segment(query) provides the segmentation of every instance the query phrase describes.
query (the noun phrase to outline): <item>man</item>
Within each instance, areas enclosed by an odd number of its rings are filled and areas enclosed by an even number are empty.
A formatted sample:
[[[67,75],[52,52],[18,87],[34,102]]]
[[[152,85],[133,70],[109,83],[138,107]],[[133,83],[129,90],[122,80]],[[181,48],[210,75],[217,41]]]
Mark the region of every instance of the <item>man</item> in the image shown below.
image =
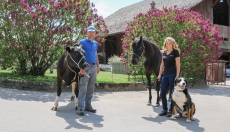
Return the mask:
[[[84,39],[80,40],[80,42],[79,42],[83,47],[84,51],[85,49],[86,56],[85,54],[87,63],[89,63],[89,68],[86,70],[81,72],[81,74],[87,73],[85,74],[88,74],[80,78],[80,85],[79,89],[77,114],[81,116],[84,116],[84,110],[87,111],[91,112],[96,113],[96,109],[93,109],[91,102],[93,96],[94,88],[96,80],[96,76],[100,71],[98,58],[97,53],[98,48],[98,44],[94,39],[96,32],[96,31],[95,27],[91,26],[87,28],[87,37]],[[87,76],[88,75],[90,76]]]

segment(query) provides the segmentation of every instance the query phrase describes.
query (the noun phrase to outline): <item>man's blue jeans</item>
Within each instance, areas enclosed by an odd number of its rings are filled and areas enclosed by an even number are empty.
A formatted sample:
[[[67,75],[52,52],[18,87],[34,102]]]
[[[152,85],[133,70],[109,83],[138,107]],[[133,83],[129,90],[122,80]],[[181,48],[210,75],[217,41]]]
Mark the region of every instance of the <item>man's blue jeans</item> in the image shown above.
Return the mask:
[[[89,76],[88,78],[86,75],[83,75],[85,76],[80,78],[80,84],[78,98],[78,110],[84,110],[84,108],[90,108],[92,107],[91,102],[93,95],[94,89],[96,78],[97,72],[97,68],[96,64],[92,65],[93,64],[90,64],[88,70],[86,70],[86,74],[90,75]]]
[[[174,87],[174,83],[176,75],[176,73],[171,73],[173,74],[164,74],[162,75],[161,84],[161,96],[163,108],[163,110],[168,111],[167,104],[166,94],[168,93],[168,89],[169,87],[170,91],[173,91]],[[173,103],[172,98],[171,100],[171,104],[169,110],[170,111],[172,111]]]

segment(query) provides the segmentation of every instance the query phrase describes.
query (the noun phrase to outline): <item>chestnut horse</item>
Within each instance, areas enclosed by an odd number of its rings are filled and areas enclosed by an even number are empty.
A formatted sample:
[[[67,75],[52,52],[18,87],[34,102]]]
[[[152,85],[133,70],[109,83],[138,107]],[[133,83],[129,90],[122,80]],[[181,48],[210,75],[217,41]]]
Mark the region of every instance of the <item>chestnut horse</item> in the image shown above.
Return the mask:
[[[133,50],[132,63],[132,64],[137,65],[139,60],[141,60],[144,55],[146,59],[144,63],[145,73],[147,80],[147,87],[149,91],[149,98],[148,105],[151,105],[152,96],[151,91],[152,86],[151,81],[151,75],[153,74],[157,77],[159,74],[160,67],[162,60],[162,54],[160,50],[157,45],[153,44],[153,43],[143,39],[142,36],[141,36],[139,40],[135,41],[134,42],[132,45]],[[160,89],[160,82],[156,80],[155,82],[157,94],[157,97],[156,106],[158,106],[160,105],[159,101],[160,101],[159,93]]]

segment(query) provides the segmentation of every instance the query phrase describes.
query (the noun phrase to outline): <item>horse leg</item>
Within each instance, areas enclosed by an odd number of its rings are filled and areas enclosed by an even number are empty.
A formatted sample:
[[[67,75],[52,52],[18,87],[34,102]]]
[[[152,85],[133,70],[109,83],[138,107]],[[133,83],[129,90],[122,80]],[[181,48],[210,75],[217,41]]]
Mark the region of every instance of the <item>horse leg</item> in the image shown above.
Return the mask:
[[[75,87],[76,83],[77,82],[73,82],[72,85],[72,92],[70,100],[73,101],[74,101],[75,96],[75,92],[76,86]]]
[[[76,84],[75,82],[75,91],[74,92],[76,97],[75,106],[75,110],[77,110],[78,102],[78,98],[77,100],[78,97],[79,89],[78,85],[79,87],[78,83],[79,84],[78,80]]]
[[[160,90],[160,84],[161,82],[157,80],[156,81],[156,86],[157,96],[156,107],[160,106],[160,102],[159,104],[160,100],[159,92]]]
[[[151,105],[152,101],[151,103],[152,98],[151,89],[152,88],[151,83],[151,77],[150,79],[151,74],[147,73],[146,72],[147,83],[148,83],[147,87],[149,91],[149,98],[148,105]]]
[[[54,105],[51,110],[57,111],[58,103],[61,93],[61,88],[62,80],[59,76],[57,79],[57,93]]]

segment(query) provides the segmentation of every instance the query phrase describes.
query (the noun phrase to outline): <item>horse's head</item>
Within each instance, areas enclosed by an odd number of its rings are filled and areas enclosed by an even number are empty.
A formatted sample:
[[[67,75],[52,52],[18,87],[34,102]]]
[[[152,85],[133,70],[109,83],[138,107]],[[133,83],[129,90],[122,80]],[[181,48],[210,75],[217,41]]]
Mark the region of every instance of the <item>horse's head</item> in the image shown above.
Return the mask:
[[[77,44],[71,47],[66,47],[66,51],[68,54],[67,58],[68,64],[69,66],[73,68],[84,69],[88,68],[89,64],[86,61],[85,56],[85,52],[82,47],[82,45],[79,45]]]
[[[145,51],[144,43],[143,40],[142,35],[139,40],[135,40],[132,45],[133,53],[132,60],[132,64],[136,65],[138,62],[142,57]]]

